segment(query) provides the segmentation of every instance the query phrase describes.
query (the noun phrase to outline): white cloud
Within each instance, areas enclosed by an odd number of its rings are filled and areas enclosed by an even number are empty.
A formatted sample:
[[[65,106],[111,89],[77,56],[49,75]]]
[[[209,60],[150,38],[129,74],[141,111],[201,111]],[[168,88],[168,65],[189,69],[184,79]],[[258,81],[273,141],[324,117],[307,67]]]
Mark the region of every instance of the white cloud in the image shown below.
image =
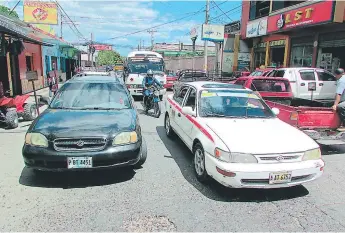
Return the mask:
[[[151,44],[151,36],[147,31],[148,28],[158,25],[163,24],[176,19],[176,17],[167,10],[166,12],[160,12],[153,8],[153,2],[145,0],[124,1],[110,0],[88,1],[90,0],[59,0],[59,3],[75,24],[80,32],[88,39],[92,36],[89,34],[94,33],[94,39],[98,42],[103,42],[117,45],[121,44],[125,47],[131,45],[135,47],[139,44],[139,40],[144,40],[146,45]],[[188,34],[190,29],[201,24],[201,23],[194,20],[188,20],[186,19],[155,28],[154,38],[155,42],[177,43],[179,41],[185,42],[190,41]],[[63,36],[65,40],[73,42],[80,40],[76,35],[75,30],[70,29],[74,25],[65,23],[63,26]],[[16,9],[19,15],[23,15],[23,7],[19,5]],[[9,0],[8,6],[14,6],[18,0],[14,1]],[[168,0],[162,0],[163,4],[167,4],[167,9],[170,4]],[[60,33],[60,26],[54,26],[56,32]],[[7,1],[0,0],[0,4]],[[66,17],[65,21],[69,21]]]

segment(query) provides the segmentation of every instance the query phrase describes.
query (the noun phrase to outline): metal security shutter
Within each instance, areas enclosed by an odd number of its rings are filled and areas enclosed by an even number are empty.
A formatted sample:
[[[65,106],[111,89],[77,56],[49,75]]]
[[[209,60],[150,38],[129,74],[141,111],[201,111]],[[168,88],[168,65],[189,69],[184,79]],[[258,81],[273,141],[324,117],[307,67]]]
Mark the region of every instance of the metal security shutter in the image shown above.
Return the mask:
[[[323,34],[319,36],[319,47],[322,48],[341,47],[345,47],[345,32],[335,32],[337,33],[333,33]]]
[[[292,38],[291,41],[291,46],[293,47],[297,47],[313,45],[313,38],[309,36],[310,37],[306,37]]]

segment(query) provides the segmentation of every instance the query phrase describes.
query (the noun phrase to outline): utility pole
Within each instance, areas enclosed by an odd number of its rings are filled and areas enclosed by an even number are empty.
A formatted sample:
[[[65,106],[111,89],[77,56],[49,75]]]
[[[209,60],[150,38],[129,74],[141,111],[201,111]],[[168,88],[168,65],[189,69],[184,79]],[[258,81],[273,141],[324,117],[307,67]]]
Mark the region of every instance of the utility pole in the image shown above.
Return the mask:
[[[207,41],[204,41],[204,69],[206,73],[208,69],[208,67],[207,69],[208,63],[208,45]],[[205,24],[208,24],[209,19],[210,1],[208,0],[206,0],[206,11],[205,20]]]
[[[155,30],[148,30],[147,32],[151,34],[151,50],[153,50],[154,46],[154,33],[158,31]]]

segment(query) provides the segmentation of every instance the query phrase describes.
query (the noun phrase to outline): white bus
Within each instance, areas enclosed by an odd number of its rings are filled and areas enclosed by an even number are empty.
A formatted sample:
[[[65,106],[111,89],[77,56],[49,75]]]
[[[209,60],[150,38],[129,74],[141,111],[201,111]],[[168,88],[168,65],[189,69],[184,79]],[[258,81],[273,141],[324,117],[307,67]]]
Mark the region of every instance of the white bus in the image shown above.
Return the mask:
[[[142,96],[142,92],[143,88],[142,84],[143,80],[147,72],[150,68],[154,73],[154,77],[161,82],[162,85],[165,86],[166,82],[165,66],[163,58],[159,53],[148,51],[136,51],[129,53],[124,64],[124,81],[126,85],[132,96]],[[166,92],[165,88],[160,91],[160,95],[161,99]]]

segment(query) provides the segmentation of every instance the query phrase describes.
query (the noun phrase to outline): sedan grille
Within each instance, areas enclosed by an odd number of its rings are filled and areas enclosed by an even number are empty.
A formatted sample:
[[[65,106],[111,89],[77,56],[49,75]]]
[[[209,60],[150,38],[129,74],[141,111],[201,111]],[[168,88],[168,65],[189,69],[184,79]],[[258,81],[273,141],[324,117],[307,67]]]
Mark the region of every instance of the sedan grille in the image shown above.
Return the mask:
[[[98,151],[104,149],[107,141],[106,138],[102,138],[94,137],[96,138],[91,137],[93,138],[59,138],[54,140],[54,149],[58,151]]]

